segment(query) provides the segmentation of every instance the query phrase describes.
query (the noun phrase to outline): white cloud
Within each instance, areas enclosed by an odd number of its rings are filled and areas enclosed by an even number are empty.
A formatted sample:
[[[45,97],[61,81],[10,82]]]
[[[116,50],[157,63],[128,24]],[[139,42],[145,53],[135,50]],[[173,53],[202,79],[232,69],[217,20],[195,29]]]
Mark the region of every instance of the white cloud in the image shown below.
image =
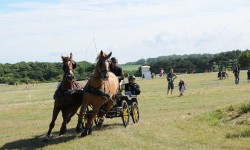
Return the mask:
[[[135,61],[141,58],[157,57],[162,55],[200,53],[214,53],[236,49],[247,49],[250,45],[248,41],[250,37],[250,17],[246,14],[250,14],[250,2],[246,0],[223,0],[219,1],[213,0],[203,0],[199,1],[191,0],[181,0],[177,1],[163,0],[154,1],[148,0],[132,1],[118,0],[89,0],[85,1],[77,0],[67,0],[54,3],[29,2],[10,4],[7,6],[13,9],[18,8],[25,9],[21,11],[0,12],[0,51],[6,55],[0,57],[0,63],[24,61],[60,61],[60,57],[55,54],[69,55],[72,51],[77,62],[84,60],[94,62],[96,55],[96,49],[92,40],[95,38],[98,51],[102,49],[108,52],[113,51],[113,55],[117,57],[120,63],[124,63],[130,61]]]

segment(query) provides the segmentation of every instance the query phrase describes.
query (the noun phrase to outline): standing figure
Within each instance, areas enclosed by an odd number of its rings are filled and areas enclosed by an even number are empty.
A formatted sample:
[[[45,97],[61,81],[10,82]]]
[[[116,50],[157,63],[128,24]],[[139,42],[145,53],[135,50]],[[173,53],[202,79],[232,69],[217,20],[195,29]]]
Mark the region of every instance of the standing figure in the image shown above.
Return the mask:
[[[240,73],[240,65],[238,65],[237,68],[239,75]]]
[[[233,71],[235,78],[235,84],[238,84],[239,82],[239,72],[238,67],[235,67],[235,69]]]
[[[163,68],[160,68],[160,74],[159,75],[160,77],[163,76],[164,72]]]
[[[248,84],[250,80],[250,69],[249,67],[247,74]]]
[[[182,96],[183,95],[185,90],[186,90],[185,85],[185,83],[183,79],[180,79],[179,86],[180,96]]]
[[[173,69],[171,68],[169,73],[167,75],[168,87],[167,91],[167,95],[168,95],[170,88],[171,90],[171,96],[174,88],[174,80],[177,78],[176,74],[173,73]]]

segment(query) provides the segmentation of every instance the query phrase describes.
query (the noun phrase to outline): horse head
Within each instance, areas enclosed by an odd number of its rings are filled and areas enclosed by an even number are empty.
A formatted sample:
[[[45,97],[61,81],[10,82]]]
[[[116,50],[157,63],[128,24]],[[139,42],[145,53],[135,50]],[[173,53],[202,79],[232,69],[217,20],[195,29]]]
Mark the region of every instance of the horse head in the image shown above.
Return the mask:
[[[70,57],[66,56],[67,57],[61,56],[63,63],[64,79],[64,80],[68,81],[72,81],[74,78],[73,70],[75,69],[76,65],[77,64],[73,61],[73,57],[72,53],[70,53]]]
[[[107,80],[109,77],[108,73],[109,69],[108,61],[112,54],[112,52],[111,52],[108,54],[107,54],[102,51],[101,51],[96,60],[97,61],[97,65],[96,68],[99,73],[100,73],[102,81],[103,80]]]

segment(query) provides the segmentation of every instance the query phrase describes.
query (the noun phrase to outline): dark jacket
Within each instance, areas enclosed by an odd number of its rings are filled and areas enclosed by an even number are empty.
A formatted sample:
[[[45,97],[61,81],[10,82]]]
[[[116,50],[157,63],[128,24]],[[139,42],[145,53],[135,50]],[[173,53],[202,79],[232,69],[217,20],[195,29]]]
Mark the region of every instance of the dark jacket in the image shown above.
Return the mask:
[[[113,72],[117,77],[118,75],[119,82],[124,79],[124,74],[123,76],[122,68],[117,66],[114,67],[110,66],[109,68],[111,72]]]
[[[234,76],[237,77],[239,76],[239,72],[236,68],[234,71],[233,69]]]
[[[180,92],[183,85],[184,87],[184,88],[186,91],[185,84],[184,82],[179,82],[179,90]]]
[[[125,92],[130,91],[132,95],[139,95],[141,91],[140,90],[140,86],[136,83],[126,83],[125,86]]]

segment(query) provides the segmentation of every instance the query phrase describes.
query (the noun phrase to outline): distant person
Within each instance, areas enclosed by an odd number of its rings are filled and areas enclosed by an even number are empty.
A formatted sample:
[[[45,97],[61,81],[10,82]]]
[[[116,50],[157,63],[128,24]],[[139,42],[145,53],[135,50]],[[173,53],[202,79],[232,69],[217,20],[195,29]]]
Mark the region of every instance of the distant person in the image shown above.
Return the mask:
[[[222,74],[222,72],[220,70],[218,73],[218,79],[221,80]]]
[[[122,68],[117,66],[118,62],[118,60],[114,57],[112,57],[111,60],[110,67],[109,65],[109,70],[117,76],[119,80],[119,84],[124,78],[124,75],[122,69]]]
[[[155,73],[152,73],[151,76],[152,79],[156,78],[155,77]]]
[[[126,83],[125,86],[125,94],[127,95],[131,95],[129,96],[134,95],[139,95],[141,91],[140,92],[140,87],[135,81],[135,76],[134,75],[130,75],[128,78],[129,83]]]
[[[160,74],[159,75],[160,77],[163,76],[164,72],[163,68],[160,68]]]
[[[174,81],[177,77],[176,74],[173,73],[173,69],[171,68],[169,73],[167,75],[168,86],[167,93],[168,96],[169,90],[171,90],[171,96],[174,88]]]
[[[250,80],[250,69],[249,67],[247,74],[248,84]]]
[[[235,78],[235,83],[238,84],[239,82],[239,72],[238,67],[235,67],[235,69],[233,71]]]
[[[185,84],[185,83],[183,79],[180,79],[179,86],[180,96],[183,96],[185,89],[186,91]]]
[[[239,75],[240,73],[240,65],[238,65],[237,68]]]

